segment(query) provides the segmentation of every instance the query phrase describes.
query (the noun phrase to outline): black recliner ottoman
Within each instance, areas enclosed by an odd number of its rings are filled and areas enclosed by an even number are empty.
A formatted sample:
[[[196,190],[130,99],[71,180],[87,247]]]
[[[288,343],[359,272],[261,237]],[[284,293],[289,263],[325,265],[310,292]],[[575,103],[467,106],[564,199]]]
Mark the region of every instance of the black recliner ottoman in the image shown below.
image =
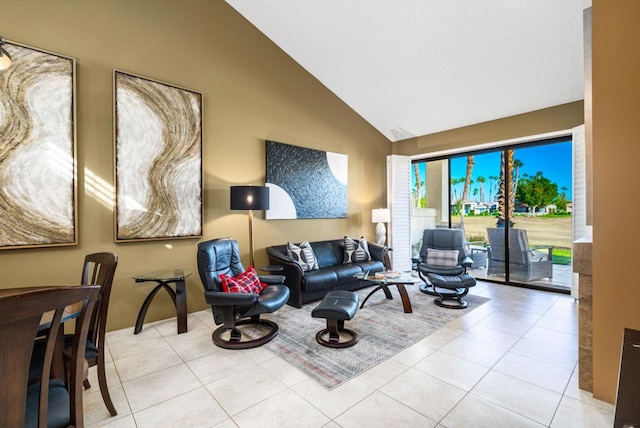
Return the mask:
[[[474,277],[467,273],[463,273],[458,275],[441,275],[428,272],[427,276],[433,287],[434,294],[438,296],[434,301],[435,304],[442,307],[454,309],[465,309],[469,304],[462,298],[469,293],[469,288],[476,285],[476,281]],[[452,290],[452,293],[440,293],[437,288]]]
[[[356,344],[358,340],[357,332],[344,328],[344,320],[351,320],[355,315],[358,309],[359,299],[357,294],[353,292],[341,290],[338,290],[327,293],[321,302],[312,311],[312,317],[326,319],[327,327],[316,334],[316,340],[321,345],[333,348],[343,348],[350,347]],[[345,341],[340,341],[342,333],[347,333],[351,338]],[[329,338],[325,340],[327,333]]]

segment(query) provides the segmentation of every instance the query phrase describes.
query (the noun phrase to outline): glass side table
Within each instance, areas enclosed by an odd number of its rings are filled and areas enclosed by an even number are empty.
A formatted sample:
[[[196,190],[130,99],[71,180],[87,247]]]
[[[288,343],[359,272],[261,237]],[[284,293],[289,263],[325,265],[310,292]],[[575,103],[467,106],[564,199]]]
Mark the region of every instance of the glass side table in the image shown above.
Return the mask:
[[[176,269],[172,270],[166,270],[137,275],[133,277],[136,283],[147,282],[156,282],[157,286],[153,288],[144,301],[138,315],[134,330],[134,334],[138,334],[142,329],[147,311],[153,299],[158,292],[163,289],[170,295],[176,308],[177,318],[177,326],[178,334],[187,332],[187,302],[185,278],[191,275],[191,271],[184,269]],[[170,285],[168,284],[175,283],[175,291]]]

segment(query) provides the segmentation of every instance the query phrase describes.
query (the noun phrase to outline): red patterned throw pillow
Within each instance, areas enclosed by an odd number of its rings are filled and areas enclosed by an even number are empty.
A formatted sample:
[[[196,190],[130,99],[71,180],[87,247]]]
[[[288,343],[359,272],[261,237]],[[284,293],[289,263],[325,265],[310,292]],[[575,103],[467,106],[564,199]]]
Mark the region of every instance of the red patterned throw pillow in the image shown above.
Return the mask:
[[[226,274],[220,274],[221,285],[224,292],[239,293],[246,293],[259,294],[266,285],[266,284],[260,282],[259,278],[253,266],[250,266],[246,271],[240,274],[235,277],[231,277]]]

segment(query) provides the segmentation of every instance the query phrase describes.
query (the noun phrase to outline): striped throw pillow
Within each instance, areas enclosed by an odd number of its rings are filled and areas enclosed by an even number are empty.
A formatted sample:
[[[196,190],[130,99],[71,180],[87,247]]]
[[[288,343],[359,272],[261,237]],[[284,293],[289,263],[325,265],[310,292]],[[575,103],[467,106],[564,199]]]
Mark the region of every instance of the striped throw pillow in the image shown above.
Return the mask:
[[[305,240],[299,246],[294,244],[290,242],[287,243],[287,250],[288,256],[301,265],[303,271],[308,271],[320,269],[314,252],[309,242]]]
[[[345,236],[344,239],[345,251],[345,255],[343,264],[347,264],[355,262],[362,262],[371,260],[371,258],[366,239],[362,237],[357,241]]]

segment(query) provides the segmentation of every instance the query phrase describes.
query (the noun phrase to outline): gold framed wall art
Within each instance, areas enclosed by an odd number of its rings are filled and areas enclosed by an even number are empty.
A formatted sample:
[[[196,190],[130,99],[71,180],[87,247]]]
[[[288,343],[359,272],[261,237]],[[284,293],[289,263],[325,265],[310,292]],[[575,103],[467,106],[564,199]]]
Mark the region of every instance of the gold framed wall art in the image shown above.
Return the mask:
[[[114,212],[115,242],[202,237],[203,224],[202,185],[202,94],[176,86],[120,71],[114,69],[114,132],[116,192],[116,208]]]
[[[0,249],[10,249],[76,245],[78,241],[77,224],[76,136],[75,59],[13,42],[8,42],[2,46],[11,54],[12,64],[0,74]]]

